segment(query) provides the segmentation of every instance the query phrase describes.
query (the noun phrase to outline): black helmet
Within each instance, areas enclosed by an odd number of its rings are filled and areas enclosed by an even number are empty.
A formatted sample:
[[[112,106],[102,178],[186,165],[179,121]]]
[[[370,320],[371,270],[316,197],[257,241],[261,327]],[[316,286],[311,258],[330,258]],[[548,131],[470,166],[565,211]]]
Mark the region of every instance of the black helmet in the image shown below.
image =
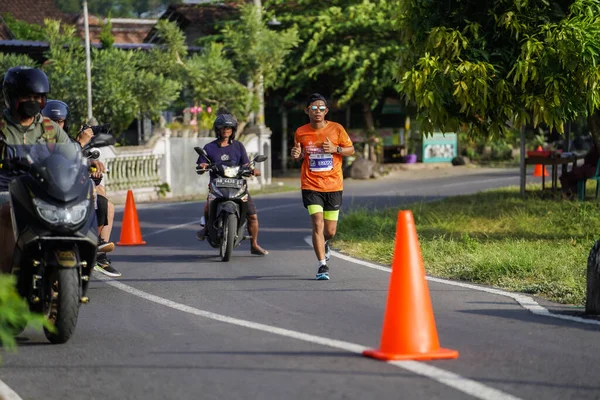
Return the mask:
[[[18,97],[33,94],[42,95],[42,101],[41,108],[45,106],[47,95],[50,90],[50,86],[48,78],[44,72],[37,68],[22,66],[10,68],[5,74],[3,84],[3,93],[6,106],[11,110],[16,110]]]
[[[41,112],[43,116],[47,117],[55,121],[64,120],[64,130],[68,133],[70,114],[68,105],[64,102],[59,100],[48,100],[45,106]]]
[[[230,114],[222,114],[218,115],[214,122],[213,127],[217,138],[221,138],[221,128],[232,128],[232,134],[229,139],[230,142],[235,139],[235,135],[237,130],[238,125],[236,119]]]

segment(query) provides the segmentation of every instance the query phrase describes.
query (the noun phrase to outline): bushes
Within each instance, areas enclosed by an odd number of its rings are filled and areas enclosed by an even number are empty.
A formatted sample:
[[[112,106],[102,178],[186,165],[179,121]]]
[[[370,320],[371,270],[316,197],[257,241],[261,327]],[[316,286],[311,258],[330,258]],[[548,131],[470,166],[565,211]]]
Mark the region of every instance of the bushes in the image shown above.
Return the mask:
[[[43,316],[31,313],[27,302],[21,298],[15,288],[15,278],[11,275],[4,275],[0,274],[0,344],[5,348],[12,349],[16,344],[14,337],[14,333],[15,327],[25,326],[29,323],[34,323],[40,326],[46,324],[48,328],[52,328],[45,321]]]

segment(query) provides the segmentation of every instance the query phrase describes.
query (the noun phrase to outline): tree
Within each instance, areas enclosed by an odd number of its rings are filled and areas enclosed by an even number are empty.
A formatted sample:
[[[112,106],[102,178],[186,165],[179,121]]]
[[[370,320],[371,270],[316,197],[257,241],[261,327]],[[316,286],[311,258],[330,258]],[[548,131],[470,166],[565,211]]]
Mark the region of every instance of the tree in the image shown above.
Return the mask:
[[[219,108],[224,107],[236,116],[240,122],[247,121],[251,111],[256,110],[256,86],[248,88],[242,83],[249,80],[257,83],[262,75],[265,87],[271,87],[275,83],[277,74],[283,66],[284,60],[289,51],[297,42],[297,34],[294,28],[281,32],[270,31],[260,17],[258,10],[252,5],[242,5],[240,9],[240,18],[225,25],[220,34],[203,39],[204,48],[201,53],[188,57],[184,34],[172,22],[160,21],[157,26],[160,42],[165,44],[167,52],[170,56],[166,63],[160,67],[180,76],[186,83],[192,96],[187,100]]]
[[[24,21],[18,20],[14,18],[11,14],[2,14],[2,16],[7,25],[17,40],[25,40],[40,41],[44,41],[45,39],[43,31],[43,27],[35,24],[30,24]]]
[[[409,102],[416,103],[421,130],[431,132],[435,129],[454,131],[465,129],[475,135],[504,135],[509,130],[530,123],[535,127],[544,124],[562,133],[565,122],[582,117],[597,118],[600,101],[600,6],[597,0],[555,1],[534,2],[526,0],[470,0],[442,2],[430,2],[422,0],[411,0],[400,3],[403,52],[397,75],[401,83],[401,91]],[[593,135],[598,139],[600,125],[589,124]]]
[[[238,75],[231,60],[225,57],[223,45],[218,43],[211,43],[198,55],[194,55],[187,60],[187,74],[193,94],[195,100],[202,104],[212,105],[216,108],[226,108],[234,115],[240,116],[243,121],[248,112],[248,104],[249,94],[245,86],[236,79]]]
[[[385,91],[398,85],[394,78],[394,69],[400,52],[397,1],[345,0],[326,1],[300,0],[291,3],[285,0],[270,0],[265,3],[284,24],[296,24],[299,28],[299,34],[304,46],[295,49],[287,63],[288,69],[278,85],[288,89],[288,98],[294,96],[313,83],[317,81],[326,86],[321,91],[331,93],[340,106],[354,103],[363,105],[364,116],[367,130],[374,130],[372,110],[382,98]]]
[[[225,107],[242,121],[246,119],[248,100],[247,88],[238,81],[239,73],[234,67],[232,60],[226,57],[222,44],[216,43],[207,43],[201,54],[188,55],[185,37],[181,30],[172,22],[161,20],[157,25],[159,41],[163,44],[165,56],[157,58],[151,52],[147,64],[152,64],[155,69],[163,73],[168,77],[183,83],[185,100],[188,105],[196,103],[215,108]]]
[[[99,121],[110,124],[116,136],[120,134],[137,118],[144,114],[154,119],[179,96],[182,84],[165,76],[160,69],[162,62],[157,62],[158,68],[154,68],[147,55],[141,51],[128,51],[112,48],[92,49],[92,75],[93,115]],[[47,22],[46,30],[50,47],[48,54],[48,61],[44,67],[52,83],[52,97],[66,102],[70,106],[75,125],[86,123],[86,86],[84,49],[74,35],[74,27],[61,27],[58,21]],[[158,60],[165,59],[168,55],[158,50],[152,53]]]
[[[254,84],[248,87],[252,102],[249,108],[256,112],[260,88],[258,84],[261,80],[265,89],[274,87],[278,79],[278,73],[283,69],[286,57],[299,42],[297,28],[293,27],[285,30],[276,31],[269,29],[262,18],[262,11],[253,5],[248,4],[240,6],[240,19],[225,26],[222,32],[224,45],[230,52],[239,75],[239,79],[245,79]]]

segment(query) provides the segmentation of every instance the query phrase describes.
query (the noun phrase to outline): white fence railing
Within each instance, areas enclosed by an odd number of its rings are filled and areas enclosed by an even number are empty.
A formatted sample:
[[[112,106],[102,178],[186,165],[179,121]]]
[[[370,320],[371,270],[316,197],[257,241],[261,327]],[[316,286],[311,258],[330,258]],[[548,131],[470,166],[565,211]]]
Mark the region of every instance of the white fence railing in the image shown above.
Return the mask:
[[[203,138],[174,138],[170,136],[170,131],[166,128],[162,134],[154,136],[146,146],[105,147],[101,149],[101,159],[109,170],[104,181],[109,197],[115,201],[120,202],[125,199],[128,190],[132,190],[135,195],[136,201],[148,201],[164,195],[168,197],[179,196],[199,195],[207,193],[208,176],[199,176],[195,174],[194,164],[197,156],[192,148],[197,145],[202,147],[206,142],[213,139]],[[270,134],[250,133],[241,138],[251,159],[258,154],[263,154],[269,157],[266,162],[257,165],[263,174],[257,178],[253,177],[249,181],[249,185],[256,187],[271,183],[271,147]],[[164,192],[164,184],[168,185],[170,192]]]
[[[111,198],[117,201],[125,198],[128,190],[133,190],[137,201],[146,201],[159,197],[160,185],[170,182],[170,170],[168,166],[170,157],[170,137],[166,135],[150,141],[148,146],[139,146],[109,147],[101,149],[102,154],[101,159],[109,170],[104,179],[104,184]]]

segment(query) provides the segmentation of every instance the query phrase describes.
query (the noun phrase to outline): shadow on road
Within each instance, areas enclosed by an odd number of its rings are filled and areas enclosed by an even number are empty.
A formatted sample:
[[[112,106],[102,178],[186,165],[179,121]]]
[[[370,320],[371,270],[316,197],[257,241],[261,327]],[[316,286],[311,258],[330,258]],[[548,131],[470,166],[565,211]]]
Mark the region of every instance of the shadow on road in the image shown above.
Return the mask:
[[[575,323],[572,321],[539,315],[534,314],[527,310],[523,309],[481,309],[477,310],[460,310],[460,312],[467,314],[472,314],[496,317],[530,323],[535,323],[557,327],[572,328],[588,331],[599,332],[600,330],[600,325],[591,325],[580,323]],[[574,316],[597,321],[597,319],[593,317],[588,317],[581,312],[573,311],[569,312],[552,313],[554,314]]]

